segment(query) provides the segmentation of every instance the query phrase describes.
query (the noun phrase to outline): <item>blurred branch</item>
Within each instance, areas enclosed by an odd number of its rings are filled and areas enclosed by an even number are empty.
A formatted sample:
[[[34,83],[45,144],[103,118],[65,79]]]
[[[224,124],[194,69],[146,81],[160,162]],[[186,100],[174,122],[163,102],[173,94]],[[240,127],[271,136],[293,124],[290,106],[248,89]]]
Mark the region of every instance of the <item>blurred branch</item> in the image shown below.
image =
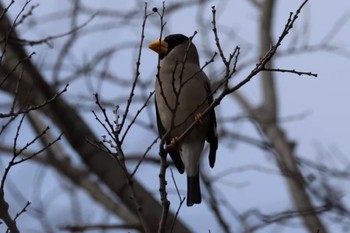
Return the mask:
[[[185,197],[181,197],[181,195],[176,182],[172,169],[170,167],[170,170],[172,178],[176,191],[177,194],[179,198],[179,205],[175,214],[175,217],[172,223],[171,228],[171,232],[173,232],[174,226],[175,223],[177,218],[178,218],[180,210],[182,206],[185,201],[186,198]]]
[[[301,215],[306,226],[310,233],[314,233],[315,229],[320,229],[320,231],[326,233],[327,231],[317,215],[320,212],[316,211],[312,212],[314,208],[310,197],[305,188],[305,183],[301,172],[298,166],[294,152],[295,143],[288,140],[283,131],[278,124],[277,119],[278,115],[277,90],[274,81],[273,72],[262,72],[262,78],[263,102],[260,107],[250,113],[257,121],[272,148],[276,153],[277,162],[280,169],[286,176],[288,186],[296,208],[298,212],[303,212],[305,209],[311,211],[311,213],[306,215]],[[287,23],[274,46],[271,49],[272,35],[272,19],[275,0],[265,0],[262,11],[262,18],[260,28],[260,53],[263,57],[261,60],[267,59],[269,63],[268,66],[263,65],[262,70],[276,71],[280,72],[282,70],[272,68],[273,66],[272,59],[278,48],[281,44],[283,40],[292,28],[294,23],[298,17],[301,10],[308,0],[303,2],[295,14],[291,13]],[[292,70],[287,71],[291,73],[316,76],[310,72],[300,72]],[[288,70],[283,70],[285,72]]]
[[[243,233],[248,233],[253,232],[268,225],[272,223],[280,222],[284,220],[298,217],[302,216],[303,217],[312,215],[316,215],[327,211],[331,209],[332,206],[331,203],[326,203],[322,206],[318,207],[313,207],[310,209],[305,208],[297,211],[286,211],[275,214],[269,215],[262,214],[259,210],[256,209],[247,211],[243,216],[243,218],[249,218],[253,216],[256,217],[261,220],[261,223],[252,226],[247,230]],[[317,227],[311,232],[314,233],[316,229],[322,229],[318,227]]]
[[[219,204],[217,198],[217,193],[216,193],[214,188],[213,187],[213,183],[211,179],[204,173],[206,172],[201,172],[201,177],[204,183],[209,195],[209,199],[207,203],[208,203],[213,213],[220,225],[223,232],[228,233],[232,232],[228,223],[224,218],[224,216],[222,212],[219,207]]]
[[[77,28],[77,20],[78,15],[77,12],[78,12],[81,1],[77,0],[75,1],[71,11],[71,31],[68,35],[63,35],[69,37],[60,50],[53,68],[53,77],[54,83],[58,84],[57,83],[59,79],[58,76],[59,71],[63,65],[64,57],[68,56],[69,54],[69,50],[76,41],[77,41],[78,37],[76,28]],[[91,19],[93,18],[92,16]]]
[[[34,106],[31,106],[26,109],[17,111],[18,112],[14,112],[12,108],[10,113],[3,114],[5,113],[0,113],[0,118],[16,117],[17,115],[29,113],[31,111],[37,110],[42,108],[49,104],[56,99],[62,94],[67,91],[68,84],[66,84],[65,88],[61,91],[55,94],[51,99],[47,100],[46,99],[44,103]],[[18,91],[14,92],[17,93],[18,93]]]
[[[47,37],[39,40],[32,40],[17,38],[11,38],[11,42],[20,44],[24,46],[29,45],[27,46],[32,46],[41,44],[45,43],[46,44],[50,47],[52,48],[53,47],[49,42],[53,40],[57,39],[71,35],[75,35],[77,31],[82,29],[83,28],[87,25],[94,19],[95,15],[93,15],[93,16],[81,25],[77,25],[69,31],[56,35]],[[66,52],[67,52],[67,50],[63,50]]]
[[[72,232],[78,232],[93,231],[100,230],[98,231],[115,230],[121,230],[134,229],[140,226],[136,225],[128,224],[107,224],[101,223],[103,224],[84,225],[80,226],[74,225],[68,225],[59,227],[60,230]]]

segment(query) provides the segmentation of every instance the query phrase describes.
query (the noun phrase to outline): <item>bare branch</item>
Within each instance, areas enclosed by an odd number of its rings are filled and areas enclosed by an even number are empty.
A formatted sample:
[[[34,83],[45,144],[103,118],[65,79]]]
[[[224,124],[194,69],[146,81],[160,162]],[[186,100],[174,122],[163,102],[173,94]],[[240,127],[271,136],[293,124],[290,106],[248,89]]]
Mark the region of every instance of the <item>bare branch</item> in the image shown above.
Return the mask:
[[[147,19],[149,15],[147,12],[147,2],[145,2],[144,13],[144,17],[142,25],[141,34],[141,40],[139,46],[138,55],[136,65],[136,70],[134,80],[131,88],[129,97],[127,101],[127,103],[123,117],[119,127],[119,132],[116,132],[119,134],[123,127],[126,119],[127,114],[128,116],[130,106],[132,102],[134,95],[134,91],[137,84],[138,80],[140,76],[140,68],[142,51],[144,40],[144,35]],[[125,137],[126,134],[125,133],[121,140],[121,142],[122,144]]]
[[[13,111],[13,109],[9,112],[11,113],[5,113],[7,114],[0,113],[0,118],[2,118],[15,117],[22,114],[26,114],[30,112],[31,111],[37,110],[42,108],[54,101],[65,92],[66,92],[69,85],[70,84],[66,84],[66,85],[63,90],[55,94],[51,99],[47,100],[44,101],[44,103],[34,106],[29,107],[23,110],[20,110],[16,112]],[[18,93],[17,91],[16,93]]]
[[[298,71],[294,69],[288,69],[272,68],[265,68],[261,71],[277,72],[286,73],[291,73],[296,74],[300,76],[303,75],[317,77],[317,73],[308,72]]]

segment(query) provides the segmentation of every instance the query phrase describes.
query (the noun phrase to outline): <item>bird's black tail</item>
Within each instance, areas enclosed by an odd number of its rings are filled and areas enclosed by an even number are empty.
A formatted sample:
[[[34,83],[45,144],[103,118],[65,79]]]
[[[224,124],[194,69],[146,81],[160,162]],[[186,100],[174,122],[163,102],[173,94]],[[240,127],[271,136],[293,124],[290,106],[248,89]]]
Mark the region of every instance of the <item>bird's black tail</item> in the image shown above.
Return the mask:
[[[199,177],[199,172],[196,176],[190,177],[188,175],[187,180],[187,206],[192,206],[193,204],[197,204],[201,203],[201,195]]]

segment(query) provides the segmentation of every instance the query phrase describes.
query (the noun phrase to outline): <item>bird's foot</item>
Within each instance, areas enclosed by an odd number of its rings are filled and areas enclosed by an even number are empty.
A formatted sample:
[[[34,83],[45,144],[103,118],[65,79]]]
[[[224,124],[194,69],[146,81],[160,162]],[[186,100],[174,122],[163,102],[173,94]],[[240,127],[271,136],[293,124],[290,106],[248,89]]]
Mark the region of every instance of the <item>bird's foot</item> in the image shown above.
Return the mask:
[[[171,146],[175,148],[178,148],[179,146],[179,141],[178,137],[173,137],[170,143]]]
[[[197,125],[200,125],[202,123],[203,119],[203,115],[200,113],[199,113],[195,115],[195,121]]]

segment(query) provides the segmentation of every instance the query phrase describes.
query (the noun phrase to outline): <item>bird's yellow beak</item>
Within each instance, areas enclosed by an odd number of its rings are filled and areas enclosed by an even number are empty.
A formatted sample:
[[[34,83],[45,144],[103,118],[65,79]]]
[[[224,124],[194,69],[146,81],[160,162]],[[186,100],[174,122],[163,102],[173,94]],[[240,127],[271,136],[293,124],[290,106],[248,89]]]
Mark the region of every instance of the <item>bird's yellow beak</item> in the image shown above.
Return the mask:
[[[168,51],[168,43],[163,40],[162,40],[156,39],[158,40],[155,40],[150,43],[149,43],[148,47],[152,50],[158,53],[159,54],[163,55],[167,53]]]

